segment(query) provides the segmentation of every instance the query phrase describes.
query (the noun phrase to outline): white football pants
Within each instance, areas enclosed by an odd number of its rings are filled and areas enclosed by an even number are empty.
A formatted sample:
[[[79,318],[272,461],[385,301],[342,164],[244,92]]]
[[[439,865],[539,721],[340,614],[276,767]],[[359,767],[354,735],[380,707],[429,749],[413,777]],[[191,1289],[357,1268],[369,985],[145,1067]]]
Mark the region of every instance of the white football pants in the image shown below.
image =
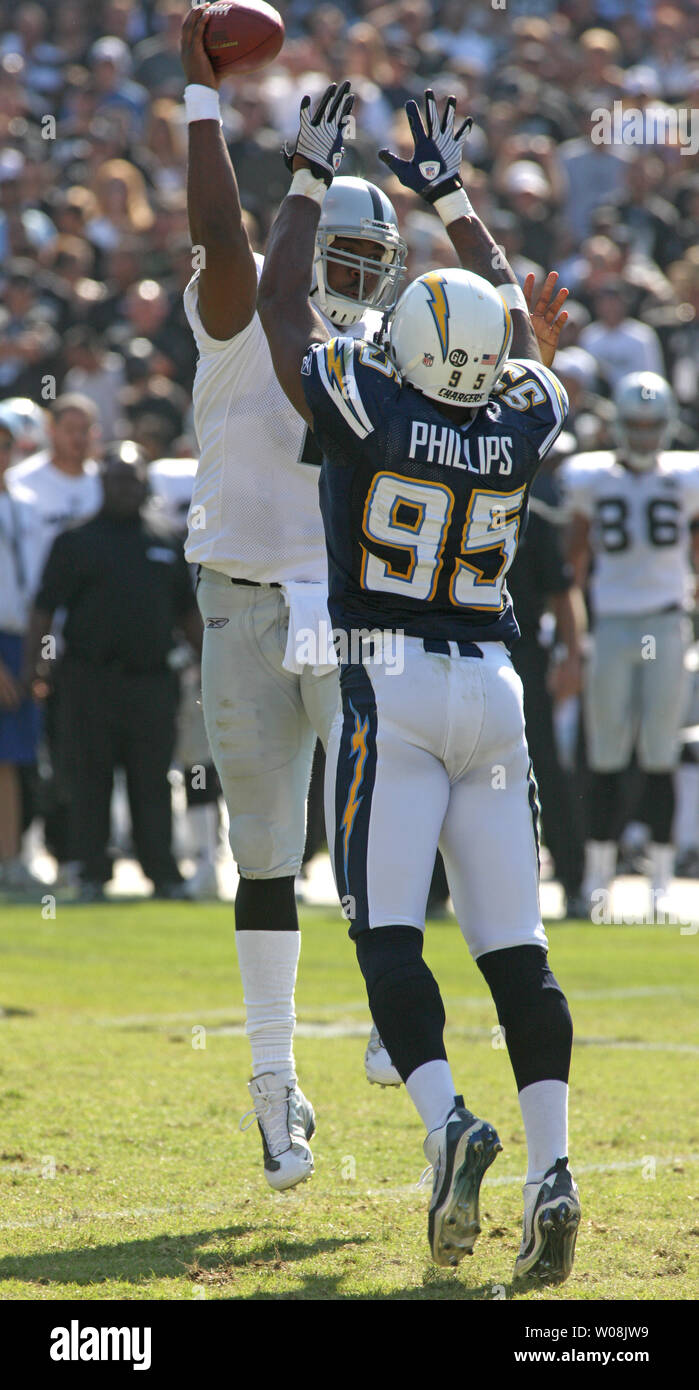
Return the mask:
[[[389,925],[424,927],[426,903],[438,844],[442,851],[455,912],[472,955],[528,944],[547,946],[539,906],[536,790],[525,740],[521,682],[502,643],[465,644],[482,655],[461,655],[453,642],[448,655],[426,651],[422,639],[405,637],[403,671],[366,657],[362,664],[347,664],[340,673],[341,705],[331,728],[326,769],[326,824],[338,891],[353,937],[361,930]]]
[[[229,813],[231,849],[241,875],[255,880],[297,875],[305,846],[305,809],[316,735],[325,743],[338,703],[338,679],[336,671],[315,677],[307,666],[299,676],[283,669],[289,614],[281,591],[268,585],[257,587],[233,584],[227,576],[202,567],[196,593],[204,625],[202,664],[202,699],[207,735]]]

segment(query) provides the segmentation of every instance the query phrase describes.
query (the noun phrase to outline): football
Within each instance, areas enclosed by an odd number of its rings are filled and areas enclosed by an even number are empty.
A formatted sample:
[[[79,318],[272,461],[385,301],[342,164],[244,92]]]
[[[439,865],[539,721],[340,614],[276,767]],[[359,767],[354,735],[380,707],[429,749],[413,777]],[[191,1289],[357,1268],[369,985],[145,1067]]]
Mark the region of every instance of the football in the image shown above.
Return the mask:
[[[250,73],[262,68],[276,57],[284,41],[284,24],[278,11],[263,0],[218,0],[210,8],[204,39],[206,51],[216,72],[231,71],[233,75]]]

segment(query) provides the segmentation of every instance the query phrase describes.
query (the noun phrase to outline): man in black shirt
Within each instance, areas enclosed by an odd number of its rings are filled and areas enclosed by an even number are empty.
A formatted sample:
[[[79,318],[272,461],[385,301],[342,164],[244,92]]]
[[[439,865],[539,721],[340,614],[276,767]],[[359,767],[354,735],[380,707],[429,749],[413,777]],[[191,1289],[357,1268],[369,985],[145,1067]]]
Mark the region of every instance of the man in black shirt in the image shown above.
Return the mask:
[[[58,536],[50,552],[30,619],[25,677],[29,683],[35,675],[42,644],[57,608],[65,609],[64,651],[59,684],[59,706],[70,774],[73,854],[81,864],[82,896],[87,901],[99,899],[112,872],[106,850],[110,827],[110,805],[114,769],[119,764],[125,769],[136,852],[145,874],[153,880],[155,897],[184,897],[183,884],[171,850],[171,807],[168,774],[173,748],[179,682],[168,661],[178,629],[199,653],[201,649],[201,621],[179,539],[148,516],[144,508],[148,496],[147,467],[143,453],[132,441],[110,447],[102,465],[103,507],[93,519]]]

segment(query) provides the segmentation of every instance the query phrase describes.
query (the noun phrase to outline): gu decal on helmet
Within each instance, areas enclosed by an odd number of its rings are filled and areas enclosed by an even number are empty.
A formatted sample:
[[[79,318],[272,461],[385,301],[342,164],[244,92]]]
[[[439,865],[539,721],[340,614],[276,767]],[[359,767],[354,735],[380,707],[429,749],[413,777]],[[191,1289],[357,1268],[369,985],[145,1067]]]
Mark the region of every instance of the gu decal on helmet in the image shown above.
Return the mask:
[[[463,367],[468,361],[468,353],[462,349],[453,349],[449,355],[449,360],[451,364],[457,367]]]
[[[441,166],[439,162],[433,161],[423,161],[418,166],[421,173],[426,180],[431,181],[436,177],[440,170]]]

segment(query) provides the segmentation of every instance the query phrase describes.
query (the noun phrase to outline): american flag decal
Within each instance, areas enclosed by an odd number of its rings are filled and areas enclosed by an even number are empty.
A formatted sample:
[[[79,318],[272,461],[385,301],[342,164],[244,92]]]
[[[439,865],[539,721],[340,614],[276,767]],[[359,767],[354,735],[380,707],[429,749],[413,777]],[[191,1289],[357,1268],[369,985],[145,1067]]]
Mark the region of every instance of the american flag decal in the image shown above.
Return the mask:
[[[494,365],[496,361],[496,354],[482,354],[481,360],[483,365]]]

